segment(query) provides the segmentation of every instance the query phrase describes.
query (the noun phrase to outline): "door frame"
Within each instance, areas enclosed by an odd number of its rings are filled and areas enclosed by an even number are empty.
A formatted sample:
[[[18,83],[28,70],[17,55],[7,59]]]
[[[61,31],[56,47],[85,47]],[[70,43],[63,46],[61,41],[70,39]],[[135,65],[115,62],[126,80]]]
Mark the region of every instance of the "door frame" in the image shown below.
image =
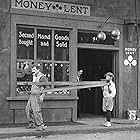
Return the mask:
[[[85,44],[87,43],[81,44],[79,43],[77,47],[77,70],[78,68],[78,49],[89,49],[96,50],[107,51],[111,51],[113,52],[112,71],[113,72],[115,76],[114,81],[116,85],[117,93],[116,97],[115,98],[115,102],[114,100],[115,107],[114,107],[112,115],[116,118],[116,117],[120,115],[118,114],[119,112],[119,74],[118,76],[119,70],[119,48],[118,48],[113,45],[108,45],[94,44],[90,45],[92,44]]]

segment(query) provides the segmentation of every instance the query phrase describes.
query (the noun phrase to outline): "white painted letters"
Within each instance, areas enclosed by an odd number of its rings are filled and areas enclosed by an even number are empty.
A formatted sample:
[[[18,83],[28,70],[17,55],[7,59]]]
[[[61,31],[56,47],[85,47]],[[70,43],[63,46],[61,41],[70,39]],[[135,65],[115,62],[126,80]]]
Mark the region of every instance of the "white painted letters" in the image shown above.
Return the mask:
[[[11,0],[11,8],[20,9],[41,11],[48,12],[58,13],[69,14],[82,15],[86,16],[90,16],[90,6],[82,5],[70,4],[66,3],[54,2],[43,0]]]

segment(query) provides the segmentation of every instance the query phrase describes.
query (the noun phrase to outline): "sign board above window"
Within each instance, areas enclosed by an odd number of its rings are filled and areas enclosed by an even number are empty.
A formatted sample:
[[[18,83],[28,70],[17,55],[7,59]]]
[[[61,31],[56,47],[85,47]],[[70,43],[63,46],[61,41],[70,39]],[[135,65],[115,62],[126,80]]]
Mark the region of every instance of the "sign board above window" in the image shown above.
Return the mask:
[[[67,3],[54,2],[43,0],[11,0],[11,8],[17,9],[32,10],[48,12],[58,13],[65,14],[70,14],[79,15],[90,16],[90,6],[84,5],[71,4]]]

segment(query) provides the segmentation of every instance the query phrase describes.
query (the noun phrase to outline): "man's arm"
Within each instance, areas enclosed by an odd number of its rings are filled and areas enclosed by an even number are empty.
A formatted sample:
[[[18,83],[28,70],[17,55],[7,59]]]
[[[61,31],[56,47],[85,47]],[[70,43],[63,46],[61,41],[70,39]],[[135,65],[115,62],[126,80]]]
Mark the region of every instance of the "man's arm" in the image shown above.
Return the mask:
[[[48,78],[46,76],[42,76],[39,80],[41,82],[48,82]],[[40,97],[39,97],[41,101],[43,101],[45,94],[46,93],[42,93]],[[42,91],[43,90],[46,88],[49,88],[49,86],[45,85],[44,85],[40,87]]]

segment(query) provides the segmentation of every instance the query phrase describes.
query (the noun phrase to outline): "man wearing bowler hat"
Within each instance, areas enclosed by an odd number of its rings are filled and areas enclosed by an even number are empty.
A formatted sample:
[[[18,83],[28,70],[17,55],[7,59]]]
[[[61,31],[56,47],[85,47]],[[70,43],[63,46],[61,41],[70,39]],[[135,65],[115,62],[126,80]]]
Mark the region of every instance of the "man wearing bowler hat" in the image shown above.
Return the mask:
[[[46,130],[44,129],[48,127],[46,125],[45,127],[43,120],[41,110],[41,105],[42,105],[45,94],[46,93],[42,92],[44,89],[48,88],[48,86],[40,85],[34,85],[36,84],[32,85],[31,89],[31,93],[30,95],[25,109],[28,122],[28,124],[27,128],[36,128],[36,130],[41,131]],[[33,65],[32,70],[33,78],[33,82],[48,82],[48,78],[40,71],[40,67],[37,65]]]
[[[113,109],[114,105],[114,101],[113,100],[116,95],[116,90],[115,83],[111,80],[114,78],[114,74],[110,72],[107,72],[105,75],[105,76],[107,83],[102,89],[103,91],[103,107],[102,105],[103,110],[105,113],[106,120],[104,124],[104,126],[109,127],[111,126],[111,113]]]

